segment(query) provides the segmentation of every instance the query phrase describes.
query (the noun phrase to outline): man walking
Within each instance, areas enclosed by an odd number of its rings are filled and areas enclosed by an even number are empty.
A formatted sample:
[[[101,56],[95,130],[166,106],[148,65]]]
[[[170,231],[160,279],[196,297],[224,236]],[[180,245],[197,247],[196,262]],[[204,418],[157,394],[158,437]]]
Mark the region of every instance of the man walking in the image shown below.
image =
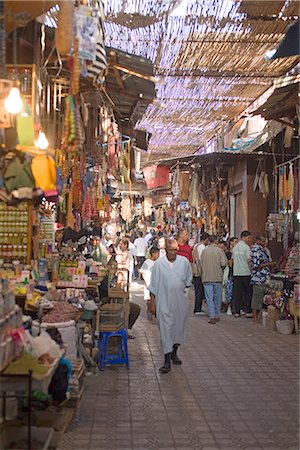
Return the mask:
[[[190,239],[189,232],[185,229],[181,229],[178,234],[178,256],[182,256],[188,259],[188,260],[191,264],[193,261],[192,250],[192,246],[188,245],[189,237]]]
[[[148,288],[152,296],[152,300],[156,302],[156,314],[158,321],[161,338],[162,348],[165,356],[164,365],[159,369],[161,373],[168,373],[171,369],[171,360],[178,365],[182,363],[178,357],[177,352],[179,345],[185,342],[187,331],[188,301],[186,293],[186,289],[192,285],[192,274],[191,265],[187,259],[181,256],[177,256],[178,248],[178,244],[176,240],[166,240],[166,256],[159,258],[155,263],[152,269],[151,282]]]
[[[246,317],[251,319],[252,315],[251,309],[252,287],[250,283],[251,279],[251,274],[250,247],[252,239],[249,231],[246,230],[241,233],[241,239],[234,248],[232,253],[233,261],[233,305],[235,317],[240,317],[242,304],[246,312]]]
[[[222,297],[222,290],[223,272],[227,264],[227,259],[225,253],[217,244],[217,236],[213,235],[208,238],[210,243],[203,251],[201,257],[202,276],[202,280],[204,287],[205,297],[208,305],[209,313],[209,324],[214,324],[220,320],[220,312]]]
[[[205,248],[209,242],[209,234],[205,232],[201,235],[200,243],[195,243],[193,250],[193,263],[192,267],[193,271],[193,280],[195,292],[195,296],[194,313],[196,315],[206,315],[202,310],[202,304],[204,297],[204,289],[201,277],[202,271],[201,264],[200,262],[202,253]]]
[[[143,236],[143,232],[139,232],[139,237],[134,240],[135,252],[137,260],[137,270],[139,270],[143,264],[145,260],[146,253],[148,246],[147,242]]]

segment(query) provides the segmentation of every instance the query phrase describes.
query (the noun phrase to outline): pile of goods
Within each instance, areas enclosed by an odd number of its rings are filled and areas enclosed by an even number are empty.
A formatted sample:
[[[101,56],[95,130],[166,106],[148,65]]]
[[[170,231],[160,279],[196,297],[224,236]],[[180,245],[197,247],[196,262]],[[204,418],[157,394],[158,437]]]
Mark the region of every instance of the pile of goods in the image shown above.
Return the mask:
[[[79,315],[81,315],[81,311],[76,307],[73,306],[67,302],[59,302],[54,305],[53,309],[49,312],[43,317],[43,321],[46,323],[56,323],[67,322],[71,320],[77,320]]]

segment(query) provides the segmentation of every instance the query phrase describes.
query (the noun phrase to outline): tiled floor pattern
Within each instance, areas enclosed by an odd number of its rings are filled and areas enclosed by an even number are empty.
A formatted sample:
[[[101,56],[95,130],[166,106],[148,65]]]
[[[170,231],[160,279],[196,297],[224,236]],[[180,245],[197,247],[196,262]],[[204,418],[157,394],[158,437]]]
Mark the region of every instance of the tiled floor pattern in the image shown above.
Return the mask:
[[[170,374],[160,375],[158,370],[162,362],[158,328],[147,320],[144,309],[134,328],[136,339],[129,341],[131,367],[129,371],[124,367],[109,367],[102,372],[86,377],[84,397],[76,418],[61,441],[60,450],[68,449],[95,450],[102,449],[137,450],[150,449],[220,449],[224,450],[285,449],[295,450],[299,448],[299,372],[299,341],[296,335],[285,336],[252,324],[251,320],[243,318],[237,319],[223,314],[220,323],[213,325],[207,324],[207,317],[193,317],[191,299],[189,325],[189,341],[179,351],[184,364],[180,367],[174,366]],[[142,288],[136,284],[133,292],[134,300],[142,304]]]

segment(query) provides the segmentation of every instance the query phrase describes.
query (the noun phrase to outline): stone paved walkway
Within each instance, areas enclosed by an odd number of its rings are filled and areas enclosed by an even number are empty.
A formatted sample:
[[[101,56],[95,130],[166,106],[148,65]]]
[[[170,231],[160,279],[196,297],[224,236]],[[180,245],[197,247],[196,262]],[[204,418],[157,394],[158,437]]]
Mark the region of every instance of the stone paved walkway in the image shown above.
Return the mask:
[[[131,367],[129,371],[124,367],[107,367],[104,372],[86,377],[84,397],[78,415],[61,442],[60,449],[96,450],[101,449],[166,449],[220,449],[224,450],[239,449],[299,449],[299,394],[298,385],[299,341],[296,335],[285,336],[252,324],[252,320],[222,315],[221,322],[215,325],[208,325],[206,317],[193,317],[191,300],[189,324],[189,341],[179,351],[184,365],[173,367],[172,372],[164,375],[157,373],[162,361],[158,328],[147,320],[144,309],[134,328],[136,339],[129,341]],[[134,299],[142,303],[142,288],[135,284]]]

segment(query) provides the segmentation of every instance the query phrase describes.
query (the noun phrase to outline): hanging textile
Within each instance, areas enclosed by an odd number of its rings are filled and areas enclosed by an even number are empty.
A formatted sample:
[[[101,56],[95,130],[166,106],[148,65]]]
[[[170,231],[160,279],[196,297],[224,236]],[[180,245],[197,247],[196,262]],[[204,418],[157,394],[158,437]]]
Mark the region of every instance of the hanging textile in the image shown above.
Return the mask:
[[[114,136],[110,136],[108,139],[108,154],[109,160],[110,172],[114,177],[116,174],[116,141]]]
[[[102,139],[103,143],[107,143],[109,138],[111,122],[107,108],[104,106],[100,108],[99,117],[99,122],[101,125],[101,131]]]
[[[179,183],[180,197],[181,201],[188,201],[190,183],[189,172],[180,172],[179,177]]]
[[[199,174],[195,173],[194,174],[192,177],[191,184],[190,184],[188,201],[192,207],[197,208],[199,207],[199,182],[198,175]]]
[[[292,144],[292,141],[294,133],[294,129],[292,127],[288,126],[287,126],[285,131],[284,138],[284,147],[286,148],[290,148]]]
[[[154,166],[147,167],[143,169],[144,176],[147,188],[150,189],[154,189],[160,187],[166,186],[169,182],[169,167],[162,165],[161,166],[153,165]]]
[[[285,172],[284,167],[280,167],[279,170],[279,184],[278,188],[279,204],[279,209],[282,213],[283,212],[285,208],[284,189],[284,178]]]
[[[97,198],[98,199],[102,198],[103,194],[103,187],[102,182],[101,171],[98,176],[97,185],[97,190],[96,194]]]
[[[73,212],[73,194],[72,189],[69,193],[67,203],[67,212],[66,223],[66,227],[70,227],[70,228],[74,229],[75,223]]]
[[[284,211],[288,211],[289,201],[289,167],[287,166],[285,166],[284,171]]]
[[[144,213],[145,217],[149,217],[151,215],[152,203],[152,199],[149,197],[145,197],[144,202]]]
[[[294,165],[290,164],[288,169],[289,171],[288,179],[288,183],[289,207],[289,211],[293,212],[294,200],[294,179],[293,166]]]
[[[300,207],[299,202],[299,170],[296,166],[294,169],[294,197],[293,208],[294,212],[297,212],[298,208]]]
[[[104,4],[103,0],[98,0],[99,9],[99,13],[98,34],[98,38],[96,46],[95,60],[88,66],[88,76],[92,78],[97,82],[102,84],[105,78],[104,75],[105,70],[107,67],[107,58],[105,49],[104,30],[104,22],[105,18],[104,9]]]
[[[122,199],[120,204],[121,216],[124,221],[129,222],[131,218],[131,203],[129,198],[125,198],[123,199]]]
[[[179,197],[179,167],[177,164],[177,166],[174,173],[172,181],[171,191],[175,199]]]

